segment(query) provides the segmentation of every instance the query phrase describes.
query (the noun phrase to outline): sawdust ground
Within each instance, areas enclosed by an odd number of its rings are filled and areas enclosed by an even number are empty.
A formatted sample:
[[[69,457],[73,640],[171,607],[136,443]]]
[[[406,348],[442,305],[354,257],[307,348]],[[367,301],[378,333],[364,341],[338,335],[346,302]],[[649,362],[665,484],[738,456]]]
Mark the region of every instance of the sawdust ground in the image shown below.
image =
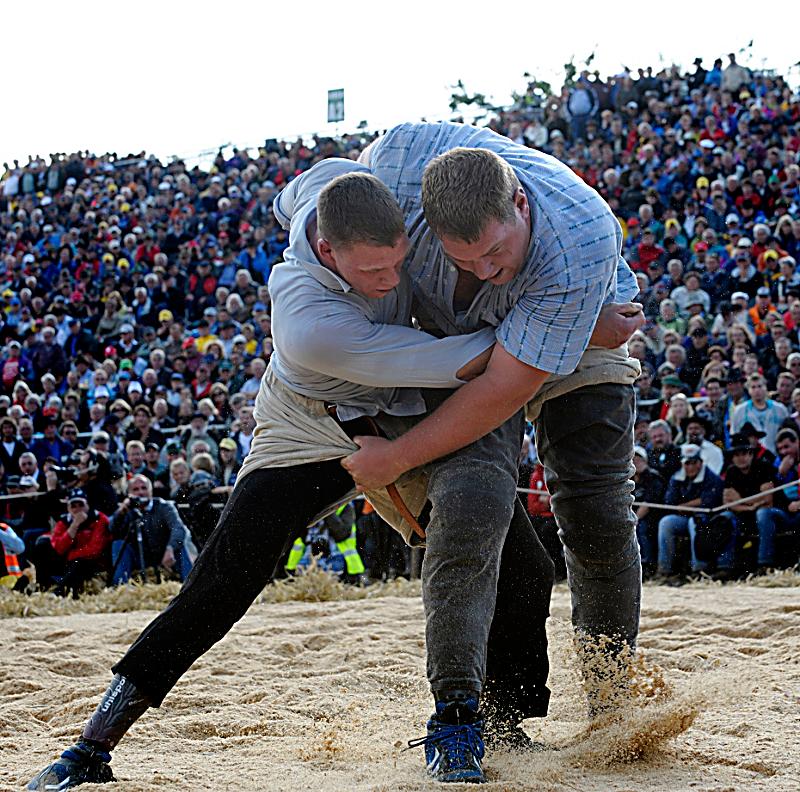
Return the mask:
[[[430,704],[425,680],[422,608],[417,597],[389,596],[358,601],[258,602],[225,640],[200,660],[158,710],[150,711],[131,731],[113,757],[119,792],[167,790],[434,790],[442,787],[425,780],[421,750],[402,752],[406,739],[422,735]],[[556,587],[550,624],[552,701],[548,719],[526,722],[528,732],[552,749],[540,755],[487,754],[488,790],[615,790],[619,792],[765,790],[800,790],[800,587],[772,588],[763,585],[645,587],[638,672],[640,696],[620,719],[589,726],[570,637],[568,593],[564,586]],[[109,680],[108,668],[154,615],[153,610],[3,618],[5,640],[0,673],[0,790],[19,789],[77,735]],[[335,599],[335,592],[322,591],[318,599]]]

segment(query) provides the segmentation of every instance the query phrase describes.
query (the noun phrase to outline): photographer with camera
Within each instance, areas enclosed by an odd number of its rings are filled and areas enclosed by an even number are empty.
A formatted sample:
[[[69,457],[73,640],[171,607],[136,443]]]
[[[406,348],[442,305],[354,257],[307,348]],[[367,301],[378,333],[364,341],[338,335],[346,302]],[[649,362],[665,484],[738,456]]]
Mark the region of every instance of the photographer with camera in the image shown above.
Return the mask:
[[[111,541],[108,516],[91,508],[85,491],[76,488],[70,491],[67,500],[67,513],[61,517],[50,533],[39,538],[36,542],[33,559],[37,572],[37,581],[43,589],[57,581],[55,593],[62,597],[71,592],[74,599],[78,598],[86,581],[106,569],[108,564],[108,548]]]
[[[70,470],[74,470],[76,485],[84,491],[92,508],[106,515],[113,514],[117,507],[119,499],[112,483],[113,476],[110,462],[97,448],[91,448],[75,450],[70,458]]]
[[[127,581],[135,570],[142,571],[146,576],[146,569],[163,567],[175,571],[183,581],[192,567],[188,532],[177,511],[174,504],[153,496],[152,481],[144,475],[136,474],[128,481],[128,496],[120,505],[110,519],[110,529],[114,540],[112,544],[113,586]]]

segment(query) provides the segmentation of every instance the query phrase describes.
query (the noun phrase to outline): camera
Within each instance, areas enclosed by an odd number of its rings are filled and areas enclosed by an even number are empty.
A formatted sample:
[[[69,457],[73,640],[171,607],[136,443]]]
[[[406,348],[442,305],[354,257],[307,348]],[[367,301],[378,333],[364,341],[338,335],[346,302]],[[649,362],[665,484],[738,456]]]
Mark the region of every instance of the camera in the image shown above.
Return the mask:
[[[51,465],[50,470],[52,470],[56,475],[58,483],[63,486],[69,486],[77,480],[80,472],[73,466],[64,467],[53,465]]]
[[[141,511],[142,510],[146,509],[150,501],[147,497],[141,497],[131,496],[129,500],[133,508]]]

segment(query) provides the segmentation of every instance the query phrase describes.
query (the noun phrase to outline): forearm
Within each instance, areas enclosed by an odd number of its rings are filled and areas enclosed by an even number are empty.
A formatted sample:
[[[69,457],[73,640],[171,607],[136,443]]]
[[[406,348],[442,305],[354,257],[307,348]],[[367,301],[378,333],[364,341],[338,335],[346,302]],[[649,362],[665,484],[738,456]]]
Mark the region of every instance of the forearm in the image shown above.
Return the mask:
[[[412,469],[453,452],[468,445],[498,427],[525,405],[530,400],[547,377],[546,372],[539,372],[540,376],[535,384],[526,388],[504,388],[502,383],[488,371],[461,388],[445,401],[438,409],[393,443],[397,461],[403,471]]]

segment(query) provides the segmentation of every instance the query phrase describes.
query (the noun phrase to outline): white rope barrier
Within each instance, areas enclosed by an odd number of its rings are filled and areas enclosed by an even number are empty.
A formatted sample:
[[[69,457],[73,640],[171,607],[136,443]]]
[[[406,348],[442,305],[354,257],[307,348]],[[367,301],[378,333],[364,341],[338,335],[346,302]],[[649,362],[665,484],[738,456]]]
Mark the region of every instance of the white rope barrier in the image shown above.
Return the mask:
[[[635,501],[632,505],[636,507],[645,506],[663,511],[674,511],[692,513],[713,514],[723,512],[741,504],[753,501],[786,489],[800,486],[800,481],[796,480],[782,485],[711,508],[682,506],[657,503]],[[35,492],[6,495],[0,495],[0,501],[27,498],[34,498],[49,494],[45,492]],[[517,487],[517,492],[527,494],[547,495],[547,490],[537,490],[521,487]],[[208,504],[213,508],[220,510],[224,507],[223,503]],[[176,504],[178,509],[188,509],[190,504]],[[365,497],[360,493],[353,500],[359,500]]]

